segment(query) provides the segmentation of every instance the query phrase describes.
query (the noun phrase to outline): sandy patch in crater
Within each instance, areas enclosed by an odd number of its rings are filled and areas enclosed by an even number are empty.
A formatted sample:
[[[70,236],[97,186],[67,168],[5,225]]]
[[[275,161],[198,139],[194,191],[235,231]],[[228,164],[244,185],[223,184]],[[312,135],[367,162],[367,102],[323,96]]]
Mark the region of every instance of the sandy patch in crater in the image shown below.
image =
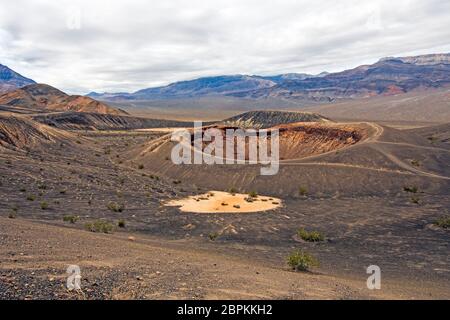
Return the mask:
[[[209,213],[244,213],[259,212],[276,209],[282,205],[281,200],[277,198],[266,196],[251,197],[247,194],[232,193],[219,191],[210,191],[210,192],[177,200],[172,200],[164,204],[167,206],[177,206],[182,212]]]

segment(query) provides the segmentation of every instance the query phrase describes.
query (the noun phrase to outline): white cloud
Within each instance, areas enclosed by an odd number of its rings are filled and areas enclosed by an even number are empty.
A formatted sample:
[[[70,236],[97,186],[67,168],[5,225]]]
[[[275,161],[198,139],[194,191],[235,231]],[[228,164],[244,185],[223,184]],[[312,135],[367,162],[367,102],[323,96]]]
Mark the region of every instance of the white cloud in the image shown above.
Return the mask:
[[[450,3],[446,0],[423,1],[419,0],[374,1],[348,0],[337,1],[261,0],[190,0],[145,1],[141,0],[116,1],[110,0],[18,0],[12,1],[0,0],[0,62],[37,81],[50,84],[72,93],[85,93],[89,91],[130,91],[180,80],[209,75],[244,73],[249,74],[273,74],[287,72],[307,72],[336,71],[366,63],[371,63],[384,56],[415,54],[450,51]]]

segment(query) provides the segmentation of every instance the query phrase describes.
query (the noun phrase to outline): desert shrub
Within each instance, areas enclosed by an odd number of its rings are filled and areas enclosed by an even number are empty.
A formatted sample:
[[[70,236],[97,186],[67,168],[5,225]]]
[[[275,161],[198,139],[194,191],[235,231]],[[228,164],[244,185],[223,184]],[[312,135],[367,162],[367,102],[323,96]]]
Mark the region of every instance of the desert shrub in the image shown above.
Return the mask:
[[[443,217],[439,219],[435,222],[435,225],[439,226],[439,227],[447,229],[450,228],[450,216],[446,216],[448,217]]]
[[[69,222],[73,224],[77,222],[76,221],[80,218],[78,216],[72,215],[67,215],[63,216],[63,218],[64,223],[65,222]]]
[[[415,193],[419,192],[418,191],[418,187],[416,186],[406,186],[402,189],[406,192]]]
[[[118,227],[121,228],[125,228],[126,224],[124,219],[120,219],[118,222]]]
[[[26,192],[26,189],[24,188],[20,188],[20,190],[18,191],[22,192]]]
[[[214,233],[209,233],[208,237],[211,241],[215,241],[219,236],[220,235],[216,232],[212,232]]]
[[[248,193],[249,197],[255,198],[258,197],[258,193],[254,191],[252,191]]]
[[[40,204],[41,209],[44,210],[48,209],[49,206],[47,202],[46,201],[42,201]]]
[[[37,198],[33,195],[27,195],[27,198],[25,198],[29,201],[33,201]]]
[[[8,214],[8,218],[13,219],[15,219],[17,215],[18,209],[18,207],[17,206],[13,206],[11,209],[10,213]]]
[[[112,233],[114,230],[114,225],[106,221],[102,220],[95,220],[97,221],[87,223],[85,224],[85,228],[89,231],[93,232],[106,233]]]
[[[306,196],[308,193],[307,189],[304,187],[299,187],[299,195],[302,196]]]
[[[411,164],[414,166],[419,167],[421,166],[421,162],[417,160],[411,160]]]
[[[317,231],[313,231],[309,232],[304,229],[299,229],[297,233],[297,234],[302,240],[310,242],[320,242],[325,240],[325,237],[321,233]]]
[[[288,264],[293,270],[298,271],[309,271],[311,267],[315,267],[319,266],[319,262],[315,257],[308,253],[302,251],[296,250],[289,255],[287,259]]]
[[[58,193],[62,194],[66,194],[67,191],[65,190],[60,190],[60,192]]]
[[[42,183],[38,185],[38,189],[42,190],[46,190],[47,188],[48,187],[44,184]]]
[[[142,170],[143,168],[144,170],[144,165],[142,164],[141,163],[138,167],[138,169]]]
[[[238,191],[236,188],[233,187],[229,189],[229,193],[233,194],[233,195],[239,192]]]
[[[125,208],[126,207],[122,204],[119,204],[115,202],[110,202],[107,206],[108,209],[114,212],[122,212]]]
[[[412,203],[417,204],[419,204],[420,200],[418,197],[411,197],[411,199],[410,199]]]
[[[177,184],[176,185],[181,183],[181,180],[175,180],[174,179],[173,184]]]

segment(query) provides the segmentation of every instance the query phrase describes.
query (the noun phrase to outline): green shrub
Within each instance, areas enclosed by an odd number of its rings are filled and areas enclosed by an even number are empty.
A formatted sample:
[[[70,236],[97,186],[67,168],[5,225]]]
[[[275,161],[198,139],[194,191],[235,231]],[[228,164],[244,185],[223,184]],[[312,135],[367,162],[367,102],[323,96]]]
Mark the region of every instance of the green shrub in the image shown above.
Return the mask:
[[[73,224],[77,222],[76,221],[80,218],[78,216],[72,215],[67,215],[63,216],[63,218],[64,223],[65,222],[69,222]]]
[[[435,225],[439,226],[439,227],[447,229],[450,228],[450,216],[446,216],[448,217],[443,217],[439,219],[435,222]]]
[[[40,204],[41,209],[44,210],[48,209],[48,203],[44,201],[43,200]]]
[[[421,162],[417,160],[411,160],[411,164],[414,166],[419,167],[421,166]]]
[[[418,191],[418,187],[416,186],[406,186],[402,189],[406,192],[415,193],[419,192]]]
[[[29,201],[35,201],[36,197],[33,195],[28,195],[26,199]]]
[[[296,250],[289,255],[287,259],[288,264],[293,270],[298,271],[308,271],[311,269],[310,268],[319,266],[319,261],[313,256],[308,253],[302,251]]]
[[[220,235],[216,232],[212,232],[214,233],[210,233],[208,236],[211,241],[215,241],[219,236]]]
[[[126,224],[124,219],[120,219],[118,222],[118,227],[121,228],[125,228]]]
[[[252,191],[248,193],[249,197],[256,198],[258,197],[258,193],[254,191]]]
[[[412,203],[417,204],[419,204],[420,200],[418,197],[411,197],[411,199],[410,199]]]
[[[108,209],[114,212],[122,212],[125,208],[126,207],[122,204],[119,204],[115,202],[110,202],[107,206]]]
[[[106,233],[112,233],[114,230],[114,226],[110,223],[106,221],[102,220],[95,220],[97,221],[87,223],[85,224],[85,228],[89,231],[93,232]]]
[[[239,192],[238,191],[236,188],[233,187],[229,189],[229,193],[233,195]]]
[[[308,195],[308,192],[306,188],[304,187],[299,187],[299,194],[300,196],[304,196]]]
[[[302,240],[310,242],[320,242],[325,240],[325,238],[321,233],[317,231],[313,231],[309,232],[304,229],[299,229],[297,233],[297,234]]]
[[[11,209],[11,211],[8,216],[8,218],[13,219],[15,219],[17,215],[18,209],[18,207],[17,206],[13,206]]]

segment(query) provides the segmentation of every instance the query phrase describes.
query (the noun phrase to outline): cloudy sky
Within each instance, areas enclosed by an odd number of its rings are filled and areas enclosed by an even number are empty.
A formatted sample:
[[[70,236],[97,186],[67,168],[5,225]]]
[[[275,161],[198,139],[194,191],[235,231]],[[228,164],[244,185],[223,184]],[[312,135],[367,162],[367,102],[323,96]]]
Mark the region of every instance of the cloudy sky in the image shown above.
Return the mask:
[[[381,57],[443,52],[450,52],[450,0],[338,0],[271,0],[129,0],[125,1],[105,0],[0,0],[0,63],[5,65],[39,82],[50,84],[71,93],[130,91],[208,75],[231,74],[255,74],[266,75],[291,72],[318,73],[322,71],[338,71],[366,63],[373,63]]]

